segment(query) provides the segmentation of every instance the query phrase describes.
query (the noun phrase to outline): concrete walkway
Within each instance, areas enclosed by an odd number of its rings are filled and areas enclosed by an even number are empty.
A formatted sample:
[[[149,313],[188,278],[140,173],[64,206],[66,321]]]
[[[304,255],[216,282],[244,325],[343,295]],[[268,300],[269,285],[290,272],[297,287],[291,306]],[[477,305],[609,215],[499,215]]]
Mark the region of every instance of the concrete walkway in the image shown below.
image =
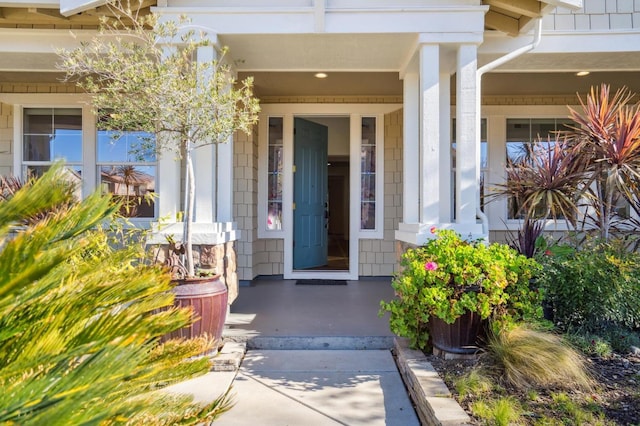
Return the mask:
[[[168,391],[193,394],[197,401],[208,402],[226,391],[230,387],[234,407],[215,421],[216,425],[266,426],[297,425],[388,425],[411,426],[420,424],[391,351],[394,346],[394,336],[389,330],[387,317],[378,317],[380,299],[389,300],[394,296],[389,280],[369,280],[351,281],[345,286],[296,286],[295,281],[277,280],[257,280],[251,287],[241,287],[239,299],[234,303],[224,334],[225,344],[221,355],[216,358],[216,366],[225,371],[213,371],[201,377],[172,386]],[[412,388],[429,387],[434,379],[438,382],[437,390],[441,393],[443,385],[433,371],[413,379]],[[444,423],[460,425],[466,422],[455,420]],[[416,359],[409,359],[408,364],[417,365]],[[440,424],[436,422],[422,420],[424,424]]]
[[[222,415],[214,424],[223,426],[258,425],[270,426],[283,425],[386,425],[407,426],[420,425],[390,352],[386,350],[249,350],[246,355],[232,389],[236,403],[230,411]]]

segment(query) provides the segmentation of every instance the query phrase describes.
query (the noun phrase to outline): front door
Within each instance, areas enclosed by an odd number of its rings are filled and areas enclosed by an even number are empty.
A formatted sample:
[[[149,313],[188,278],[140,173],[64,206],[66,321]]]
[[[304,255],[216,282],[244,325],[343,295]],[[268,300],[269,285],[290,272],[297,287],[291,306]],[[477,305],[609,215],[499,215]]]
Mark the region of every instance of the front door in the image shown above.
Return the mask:
[[[301,118],[294,119],[294,232],[293,269],[300,270],[323,266],[327,264],[327,237],[328,233],[326,216],[328,204],[327,193],[327,168],[328,134],[327,127]]]

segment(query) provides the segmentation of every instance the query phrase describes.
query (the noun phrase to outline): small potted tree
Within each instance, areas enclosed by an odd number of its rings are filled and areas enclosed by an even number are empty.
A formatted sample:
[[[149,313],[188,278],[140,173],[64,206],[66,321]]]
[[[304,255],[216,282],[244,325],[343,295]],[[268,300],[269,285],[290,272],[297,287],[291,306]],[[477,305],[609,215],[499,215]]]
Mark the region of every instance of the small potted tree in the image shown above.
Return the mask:
[[[426,350],[431,339],[434,347],[446,353],[471,354],[477,350],[477,339],[482,320],[491,320],[497,329],[516,320],[538,318],[541,314],[540,295],[529,288],[529,280],[538,267],[535,261],[519,254],[515,250],[504,244],[494,243],[488,246],[482,241],[467,241],[451,230],[438,230],[433,228],[434,237],[422,246],[409,249],[402,255],[401,266],[402,270],[395,276],[392,285],[397,296],[393,301],[381,303],[381,314],[389,310],[391,330],[398,335],[410,338],[411,346]]]
[[[129,3],[108,2],[109,15],[102,18],[99,34],[75,49],[58,52],[62,60],[60,68],[66,72],[67,81],[73,81],[91,95],[92,108],[99,117],[97,128],[116,132],[137,131],[154,137],[139,137],[137,150],[144,154],[153,149],[157,154],[172,152],[184,160],[184,229],[181,241],[171,241],[181,261],[171,264],[178,285],[192,285],[198,274],[194,261],[192,231],[196,184],[192,159],[194,150],[206,145],[224,143],[237,131],[249,133],[257,121],[258,101],[252,96],[252,79],[237,82],[229,66],[222,60],[194,60],[200,48],[212,48],[210,40],[205,32],[193,30],[187,20],[162,22],[154,13],[142,14],[139,8],[131,8]]]

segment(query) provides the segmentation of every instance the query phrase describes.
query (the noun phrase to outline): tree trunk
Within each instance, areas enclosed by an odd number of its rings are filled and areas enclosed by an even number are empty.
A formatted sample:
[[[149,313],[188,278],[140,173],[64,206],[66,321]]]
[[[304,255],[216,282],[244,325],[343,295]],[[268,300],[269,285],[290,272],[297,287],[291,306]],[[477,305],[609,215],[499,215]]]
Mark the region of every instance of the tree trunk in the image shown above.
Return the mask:
[[[185,265],[189,277],[195,276],[195,270],[193,258],[192,231],[193,216],[194,204],[195,186],[193,166],[192,155],[192,146],[191,141],[189,138],[186,143],[185,158],[186,168],[187,194],[186,199],[184,224],[183,243],[185,246]]]

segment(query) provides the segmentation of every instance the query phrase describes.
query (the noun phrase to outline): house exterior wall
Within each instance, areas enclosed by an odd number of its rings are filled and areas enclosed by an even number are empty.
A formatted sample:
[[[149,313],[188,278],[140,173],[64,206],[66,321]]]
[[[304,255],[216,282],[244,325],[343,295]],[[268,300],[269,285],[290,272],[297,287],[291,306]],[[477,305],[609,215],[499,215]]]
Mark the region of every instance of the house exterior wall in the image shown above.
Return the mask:
[[[402,217],[402,147],[403,143],[402,132],[402,109],[385,115],[384,124],[385,128],[384,165],[385,174],[384,179],[384,236],[382,240],[371,239],[359,240],[359,276],[392,276],[396,269],[395,240],[395,232]]]
[[[237,132],[234,136],[234,174],[233,195],[234,203],[233,216],[242,237],[236,242],[238,263],[237,271],[240,281],[253,279],[255,242],[257,238],[256,230],[257,178],[257,125],[252,134],[248,135],[242,132]]]
[[[543,18],[543,28],[546,30],[563,31],[594,31],[611,30],[634,29],[640,28],[640,2],[632,0],[584,0],[583,7],[576,10],[572,10],[567,8],[559,7],[552,13]]]
[[[257,232],[257,212],[258,164],[258,132],[259,126],[254,126],[253,133],[249,135],[239,132],[234,135],[234,181],[233,188],[234,206],[233,215],[241,234],[241,238],[236,243],[238,264],[237,273],[240,281],[249,281],[259,275],[282,275],[284,266],[284,241],[276,239],[258,239]]]

